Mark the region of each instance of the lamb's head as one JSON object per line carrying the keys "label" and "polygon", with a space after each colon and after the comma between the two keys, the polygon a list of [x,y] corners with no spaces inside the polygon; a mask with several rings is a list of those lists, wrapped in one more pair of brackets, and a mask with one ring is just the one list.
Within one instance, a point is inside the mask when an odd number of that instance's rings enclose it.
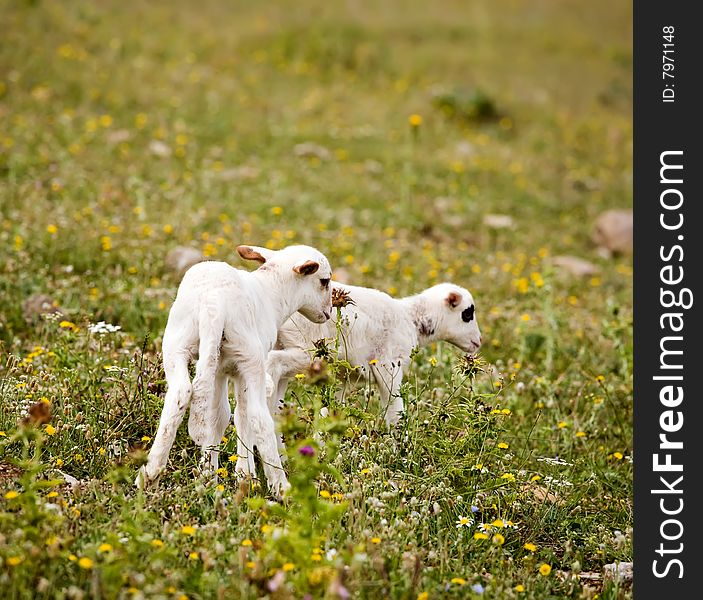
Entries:
{"label": "lamb's head", "polygon": [[448,341],[464,351],[472,353],[476,352],[481,344],[481,333],[477,321],[474,299],[468,290],[459,286],[448,283],[443,283],[432,287],[422,292],[429,318],[434,329],[432,338]]}
{"label": "lamb's head", "polygon": [[328,259],[318,250],[309,246],[300,245],[290,246],[277,251],[255,246],[242,245],[237,248],[239,255],[246,260],[253,260],[262,264],[261,268],[273,272],[285,287],[285,294],[292,307],[312,322],[323,323],[329,319],[332,311],[331,286],[331,269]]}

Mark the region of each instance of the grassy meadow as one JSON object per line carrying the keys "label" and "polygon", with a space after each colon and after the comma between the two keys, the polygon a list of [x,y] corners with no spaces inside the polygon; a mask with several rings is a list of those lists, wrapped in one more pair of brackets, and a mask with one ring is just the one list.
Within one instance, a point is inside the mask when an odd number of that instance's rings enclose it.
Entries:
{"label": "grassy meadow", "polygon": [[[0,588],[7,598],[222,598],[391,598],[421,600],[448,598],[629,598],[631,587],[604,578],[604,565],[632,559],[632,257],[603,257],[591,241],[592,223],[607,208],[632,206],[631,3],[559,1],[329,2],[116,2],[0,1]],[[403,389],[408,416],[388,431],[371,386],[340,393],[335,359],[322,376],[303,375],[290,386],[281,425],[286,435],[291,492],[283,504],[272,501],[261,481],[239,482],[233,476],[237,434],[231,426],[223,440],[218,483],[198,478],[198,452],[182,426],[160,484],[139,494],[132,483],[157,428],[164,392],[159,343],[180,276],[163,264],[168,250],[181,245],[247,269],[234,250],[242,242],[278,248],[295,243],[314,245],[327,254],[340,279],[405,296],[446,280],[471,289],[484,339],[479,361],[470,362],[446,342],[417,351]],[[595,263],[600,272],[580,278],[553,267],[552,258],[572,254]],[[40,293],[63,310],[60,317],[43,318],[26,303]]]}

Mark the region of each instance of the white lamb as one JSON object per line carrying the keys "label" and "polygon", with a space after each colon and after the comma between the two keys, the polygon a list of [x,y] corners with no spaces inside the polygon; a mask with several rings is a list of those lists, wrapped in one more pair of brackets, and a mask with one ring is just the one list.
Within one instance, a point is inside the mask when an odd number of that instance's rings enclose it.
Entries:
{"label": "white lamb", "polygon": [[[379,389],[381,405],[386,408],[385,419],[388,424],[396,423],[404,409],[403,402],[399,392],[404,373],[409,366],[412,349],[440,340],[449,342],[466,352],[473,353],[480,349],[481,335],[476,319],[474,299],[467,289],[448,283],[436,285],[414,296],[396,299],[378,290],[334,283],[333,288],[347,294],[355,302],[341,308],[341,327],[340,358],[371,371]],[[294,314],[279,331],[276,349],[269,353],[267,364],[267,391],[270,408],[274,414],[280,405],[291,377],[310,366],[310,352],[315,341],[324,338],[333,340],[336,336],[336,317],[324,324],[312,324]]]}
{"label": "white lamb", "polygon": [[[191,267],[184,276],[170,312],[163,339],[163,357],[167,391],[157,433],[146,464],[142,467],[135,483],[142,486],[157,478],[165,467],[177,430],[190,402],[189,433],[194,442],[201,446],[206,468],[216,471],[218,464],[218,446],[229,422],[231,413],[228,397],[228,377],[233,377],[238,394],[234,418],[238,436],[238,459],[235,469],[240,474],[254,474],[254,447],[258,448],[270,488],[278,496],[290,486],[281,465],[272,416],[267,406],[265,368],[268,353],[274,346],[278,331],[293,313],[299,312],[306,318],[319,324],[327,321],[331,314],[330,264],[322,253],[308,246],[293,246],[277,251],[248,246],[238,246],[238,253],[245,259],[257,261],[263,266],[252,272],[237,269],[224,262],[202,262]],[[198,358],[192,386],[188,369],[190,361]]]}

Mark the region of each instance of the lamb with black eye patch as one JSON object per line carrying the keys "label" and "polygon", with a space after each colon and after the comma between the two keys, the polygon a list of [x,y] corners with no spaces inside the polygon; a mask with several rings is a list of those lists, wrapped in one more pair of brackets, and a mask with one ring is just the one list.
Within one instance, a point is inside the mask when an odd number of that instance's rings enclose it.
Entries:
{"label": "lamb with black eye patch", "polygon": [[[333,296],[336,290],[352,299],[354,303],[341,308],[340,324],[342,337],[339,358],[362,367],[364,373],[372,375],[379,389],[381,405],[385,410],[385,419],[388,424],[397,423],[404,409],[400,388],[413,348],[441,340],[449,342],[468,353],[475,353],[481,345],[481,334],[476,320],[474,299],[468,289],[449,283],[436,285],[416,295],[397,299],[375,289],[333,283]],[[322,339],[332,340],[336,337],[337,315],[323,325],[314,324],[294,314],[279,331],[276,349],[270,352],[267,361],[267,388],[269,407],[275,413],[283,400],[290,378],[310,367],[311,351],[316,341]]]}
{"label": "lamb with black eye patch", "polygon": [[472,304],[464,310],[461,312],[462,321],[467,323],[471,322],[474,317],[474,305]]}

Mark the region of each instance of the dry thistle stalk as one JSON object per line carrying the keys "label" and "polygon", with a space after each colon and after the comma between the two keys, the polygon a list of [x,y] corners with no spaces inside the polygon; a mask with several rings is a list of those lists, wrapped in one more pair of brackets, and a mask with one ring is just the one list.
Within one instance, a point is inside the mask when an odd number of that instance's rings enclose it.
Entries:
{"label": "dry thistle stalk", "polygon": [[349,292],[338,288],[333,288],[332,293],[332,306],[338,308],[342,308],[348,305],[355,305],[355,303],[351,297]]}

